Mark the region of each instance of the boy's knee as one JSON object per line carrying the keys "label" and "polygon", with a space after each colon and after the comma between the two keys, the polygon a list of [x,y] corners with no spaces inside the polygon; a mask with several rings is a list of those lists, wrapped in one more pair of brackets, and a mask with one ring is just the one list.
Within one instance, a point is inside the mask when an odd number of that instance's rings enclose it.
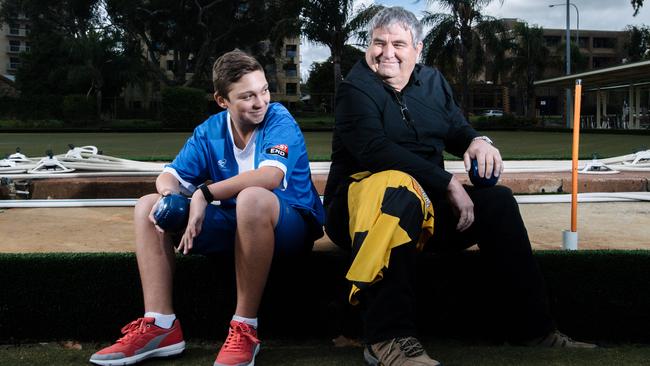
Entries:
{"label": "boy's knee", "polygon": [[159,194],[150,194],[139,198],[134,208],[134,221],[143,220],[148,220],[148,217],[153,207],[157,201],[160,196]]}
{"label": "boy's knee", "polygon": [[254,219],[258,219],[266,217],[271,217],[278,210],[274,209],[278,206],[278,200],[274,193],[266,189],[259,187],[248,187],[240,192],[237,197],[237,216],[238,220],[249,218]]}

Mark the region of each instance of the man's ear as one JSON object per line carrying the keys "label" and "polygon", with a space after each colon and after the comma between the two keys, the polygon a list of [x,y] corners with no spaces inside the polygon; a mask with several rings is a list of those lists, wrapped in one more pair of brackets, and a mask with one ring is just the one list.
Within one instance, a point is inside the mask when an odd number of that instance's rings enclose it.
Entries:
{"label": "man's ear", "polygon": [[221,108],[226,109],[227,109],[228,105],[227,104],[227,100],[216,92],[214,94],[214,98],[216,102]]}

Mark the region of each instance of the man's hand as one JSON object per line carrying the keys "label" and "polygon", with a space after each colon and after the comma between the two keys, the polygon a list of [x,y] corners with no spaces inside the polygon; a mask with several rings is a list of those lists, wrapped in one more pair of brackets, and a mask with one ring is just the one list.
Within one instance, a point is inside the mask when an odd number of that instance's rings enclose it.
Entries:
{"label": "man's hand", "polygon": [[462,232],[471,226],[474,221],[474,204],[462,185],[457,179],[457,178],[453,176],[447,188],[447,195],[451,205],[459,219],[456,228],[457,230]]}
{"label": "man's hand", "polygon": [[489,143],[483,140],[477,139],[472,142],[466,151],[463,156],[465,169],[468,172],[471,168],[471,160],[476,158],[478,165],[478,173],[480,177],[491,178],[493,175],[500,176],[503,170],[503,162],[499,150]]}
{"label": "man's hand", "polygon": [[200,234],[205,215],[206,208],[208,204],[201,190],[197,189],[192,196],[190,204],[190,209],[188,223],[185,231],[176,250],[185,254],[189,253],[193,246],[193,240]]}

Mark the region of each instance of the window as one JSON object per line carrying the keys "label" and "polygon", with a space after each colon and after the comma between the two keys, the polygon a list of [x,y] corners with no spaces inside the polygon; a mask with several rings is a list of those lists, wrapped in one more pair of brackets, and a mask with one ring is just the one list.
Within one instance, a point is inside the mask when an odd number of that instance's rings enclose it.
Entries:
{"label": "window", "polygon": [[297,56],[297,45],[287,45],[285,46],[286,56],[288,58],[293,58]]}
{"label": "window", "polygon": [[559,36],[544,36],[544,39],[547,47],[554,47],[560,44],[561,42],[561,37]]}
{"label": "window", "polygon": [[10,57],[9,60],[10,60],[8,69],[18,69],[20,65],[20,58],[16,57]]}
{"label": "window", "polygon": [[172,60],[167,60],[166,63],[167,64],[166,66],[167,70],[172,71],[174,71],[175,67],[174,69],[174,61]]}
{"label": "window", "polygon": [[12,52],[20,52],[21,41],[11,40],[9,42],[9,51]]}
{"label": "window", "polygon": [[615,48],[616,46],[616,39],[614,38],[598,37],[594,37],[593,40],[593,48]]}
{"label": "window", "polygon": [[14,23],[10,23],[9,26],[9,34],[14,35],[18,35],[20,34],[20,30],[19,25],[18,25]]}
{"label": "window", "polygon": [[297,77],[297,65],[292,63],[288,64],[285,64],[283,68],[284,68],[285,74],[288,77]]}
{"label": "window", "polygon": [[297,93],[297,83],[286,83],[286,95],[296,95]]}

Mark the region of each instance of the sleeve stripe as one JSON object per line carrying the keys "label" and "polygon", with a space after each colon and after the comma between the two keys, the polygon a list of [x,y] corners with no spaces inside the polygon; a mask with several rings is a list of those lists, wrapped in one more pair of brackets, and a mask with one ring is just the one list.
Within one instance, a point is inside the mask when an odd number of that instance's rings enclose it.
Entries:
{"label": "sleeve stripe", "polygon": [[182,179],[175,169],[169,166],[165,166],[162,172],[165,173],[165,172],[171,174],[180,182],[182,189],[182,193],[186,194],[187,195],[191,195],[196,189],[196,187],[192,184]]}

